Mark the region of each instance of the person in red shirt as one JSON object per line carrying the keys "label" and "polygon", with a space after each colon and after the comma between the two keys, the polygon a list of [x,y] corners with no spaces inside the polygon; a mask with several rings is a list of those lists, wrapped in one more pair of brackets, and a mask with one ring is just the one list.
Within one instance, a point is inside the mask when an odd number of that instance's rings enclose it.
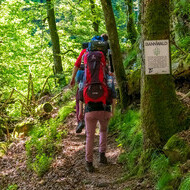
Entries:
{"label": "person in red shirt", "polygon": [[[88,44],[89,43],[83,43],[82,46],[83,49],[79,55],[74,65],[73,73],[72,74],[72,78],[70,82],[70,86],[73,87],[75,84],[75,78],[77,74],[80,70],[84,70],[84,69],[81,64],[83,61],[83,57],[85,54],[87,50]],[[76,115],[78,124],[76,129],[76,133],[81,133],[83,128],[84,128],[84,124],[85,125],[83,120],[79,120],[79,93],[79,89],[78,87],[76,94]],[[78,80],[77,82],[79,82]],[[80,76],[80,73],[79,74]]]}
{"label": "person in red shirt", "polygon": [[70,86],[73,87],[75,84],[75,80],[76,74],[79,69],[81,65],[83,55],[86,53],[87,49],[86,48],[82,50],[77,59],[74,65],[74,67],[71,80],[70,82]]}

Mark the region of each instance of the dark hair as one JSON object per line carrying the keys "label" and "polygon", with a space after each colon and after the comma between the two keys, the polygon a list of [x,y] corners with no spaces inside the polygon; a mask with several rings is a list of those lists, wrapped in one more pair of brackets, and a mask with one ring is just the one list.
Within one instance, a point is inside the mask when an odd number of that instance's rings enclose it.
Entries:
{"label": "dark hair", "polygon": [[108,41],[108,35],[105,33],[100,36],[103,37],[104,41]]}
{"label": "dark hair", "polygon": [[83,44],[82,42],[82,48],[84,49],[88,48],[88,42],[84,42]]}

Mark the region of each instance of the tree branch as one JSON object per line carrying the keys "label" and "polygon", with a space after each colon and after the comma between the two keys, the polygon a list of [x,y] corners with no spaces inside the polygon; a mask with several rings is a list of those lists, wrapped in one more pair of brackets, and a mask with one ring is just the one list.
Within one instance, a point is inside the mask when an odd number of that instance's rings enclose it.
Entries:
{"label": "tree branch", "polygon": [[171,43],[184,54],[187,55],[188,53],[184,51],[178,46],[174,40],[171,40]]}

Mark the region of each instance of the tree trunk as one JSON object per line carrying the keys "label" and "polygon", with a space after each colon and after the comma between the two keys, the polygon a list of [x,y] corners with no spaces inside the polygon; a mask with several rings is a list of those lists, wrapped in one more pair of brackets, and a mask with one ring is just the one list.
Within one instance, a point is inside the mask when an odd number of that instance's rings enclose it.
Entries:
{"label": "tree trunk", "polygon": [[133,45],[136,41],[137,35],[137,33],[134,22],[133,9],[133,0],[125,0],[125,4],[126,4],[128,8],[127,15],[128,19],[127,26],[127,36],[128,38],[131,42]]}
{"label": "tree trunk", "polygon": [[[145,75],[145,66],[143,62],[142,69],[141,97],[141,107],[142,121],[142,125],[144,136],[144,148],[146,149],[162,147],[172,135],[179,131],[183,130],[184,123],[182,124],[184,118],[182,118],[183,110],[181,105],[176,96],[174,82],[171,74],[153,75]],[[140,22],[144,23],[143,28],[143,36],[144,40],[162,40],[170,38],[170,31],[169,24],[170,26],[169,7],[169,0],[144,0],[143,11],[143,20]]]}
{"label": "tree trunk", "polygon": [[61,59],[60,52],[60,50],[59,37],[57,32],[55,19],[54,6],[52,0],[47,0],[47,11],[48,21],[50,32],[51,39],[52,43],[53,50],[54,62],[55,74],[61,74],[63,71]]}
{"label": "tree trunk", "polygon": [[91,11],[93,20],[93,24],[94,32],[97,33],[99,32],[99,28],[100,20],[98,19],[98,15],[97,15],[95,7],[95,3],[94,0],[90,0]]}
{"label": "tree trunk", "polygon": [[122,58],[120,48],[118,36],[115,19],[111,2],[111,0],[101,0],[101,3],[103,8],[106,25],[107,30],[109,38],[112,55],[113,64],[116,76],[117,81],[119,88],[121,104],[122,109],[126,109],[128,104],[127,91],[126,81],[126,77],[124,67],[122,62]]}

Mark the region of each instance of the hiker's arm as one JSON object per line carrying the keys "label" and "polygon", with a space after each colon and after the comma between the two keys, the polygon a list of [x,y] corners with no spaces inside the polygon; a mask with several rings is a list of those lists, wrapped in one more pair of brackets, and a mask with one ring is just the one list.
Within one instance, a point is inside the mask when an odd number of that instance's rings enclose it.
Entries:
{"label": "hiker's arm", "polygon": [[113,99],[112,104],[112,118],[114,115],[115,111],[116,99]]}
{"label": "hiker's arm", "polygon": [[78,67],[74,66],[74,67],[71,80],[70,82],[70,86],[73,87],[75,84],[75,77],[78,70]]}
{"label": "hiker's arm", "polygon": [[79,101],[79,112],[78,119],[81,120],[83,119],[83,102],[81,101]]}
{"label": "hiker's arm", "polygon": [[80,68],[81,63],[82,59],[82,57],[86,51],[86,49],[83,49],[79,55],[75,63],[75,66],[79,68]]}
{"label": "hiker's arm", "polygon": [[75,63],[73,71],[72,76],[70,83],[70,85],[72,88],[75,84],[75,77],[78,70],[80,68],[82,57],[86,51],[86,49],[83,49],[77,59]]}

